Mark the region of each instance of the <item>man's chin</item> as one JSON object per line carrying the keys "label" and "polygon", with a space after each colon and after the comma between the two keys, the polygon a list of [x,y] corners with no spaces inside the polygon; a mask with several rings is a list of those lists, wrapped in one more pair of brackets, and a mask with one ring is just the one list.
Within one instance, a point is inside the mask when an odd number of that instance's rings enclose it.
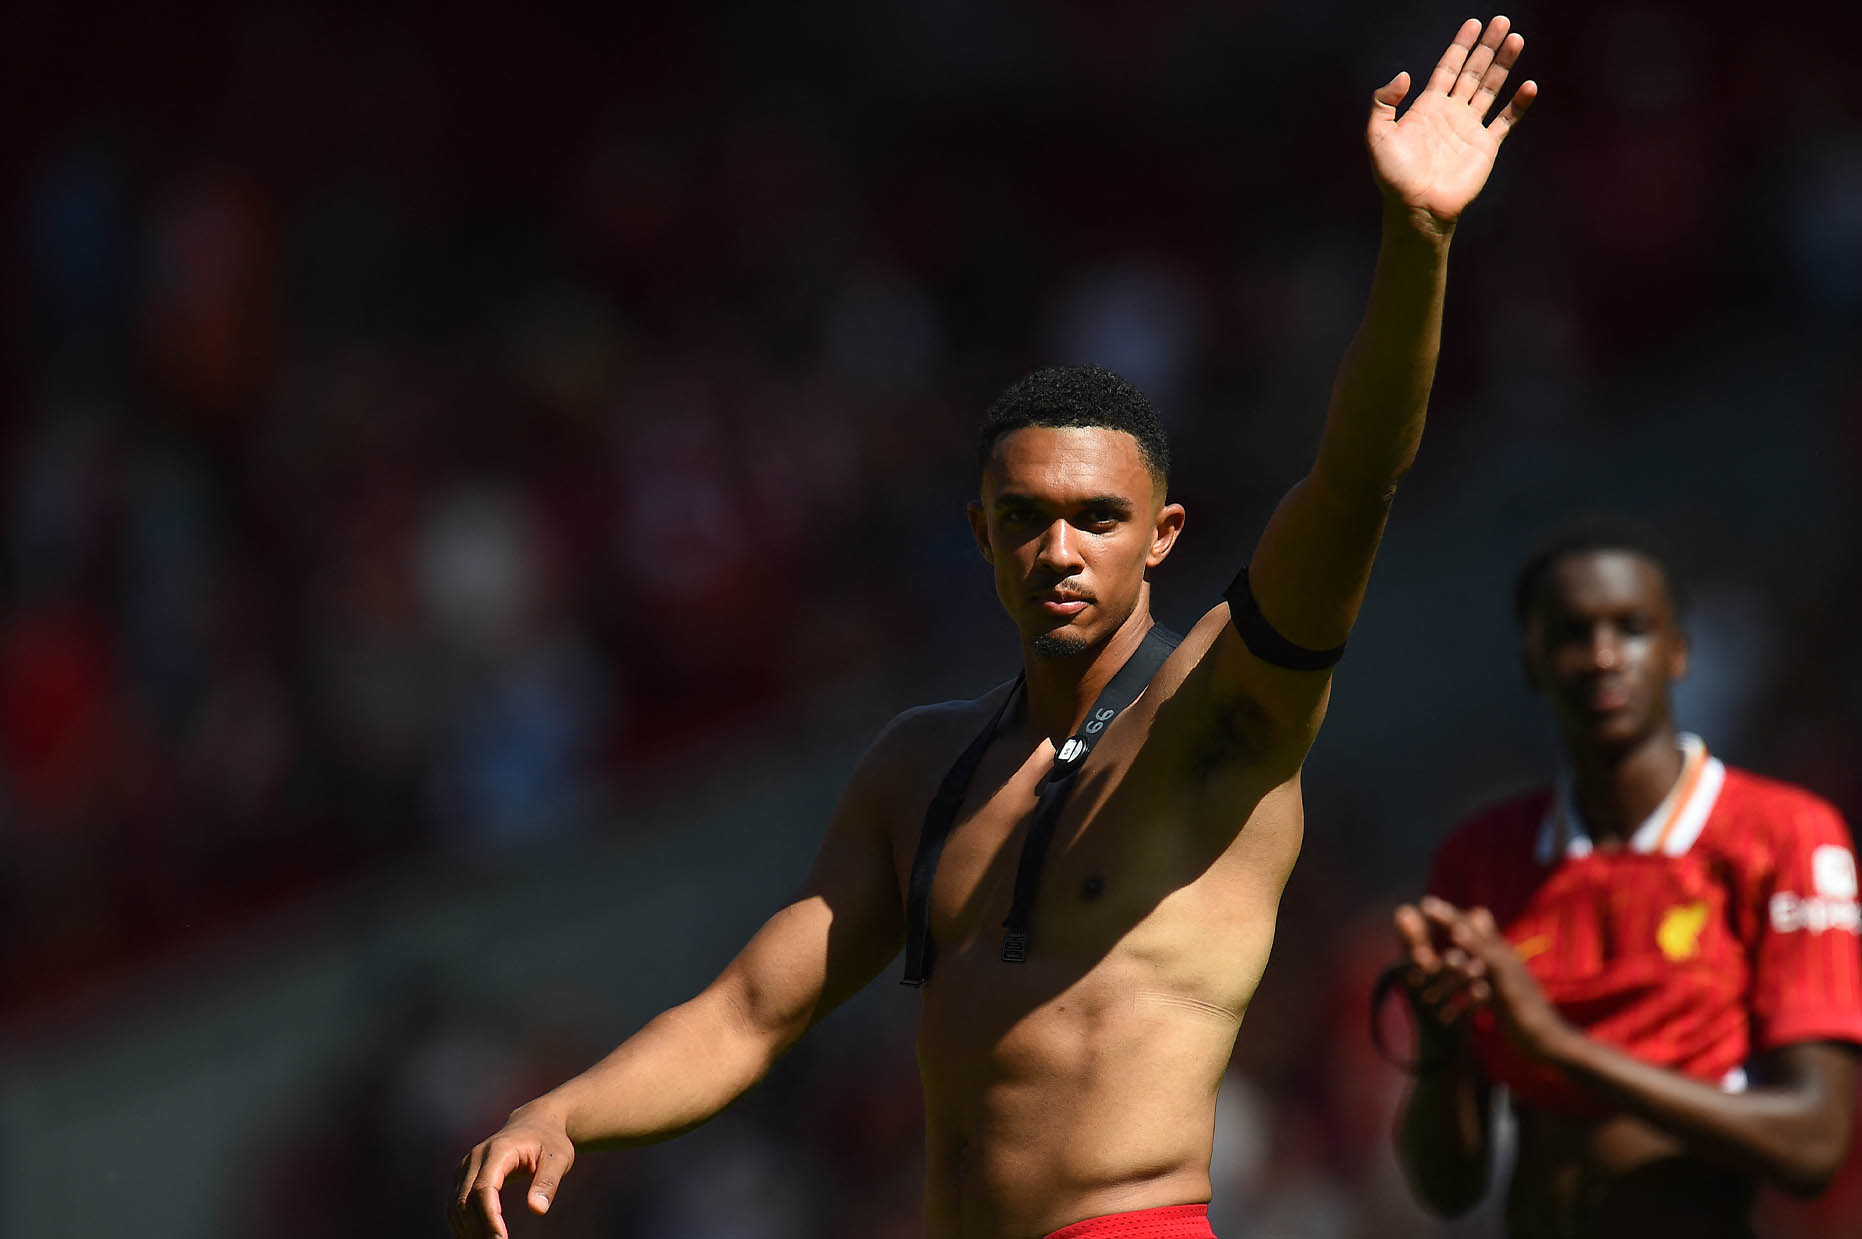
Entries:
{"label": "man's chin", "polygon": [[1085,639],[1076,633],[1064,630],[1052,630],[1037,635],[1031,639],[1030,647],[1036,655],[1051,658],[1072,657],[1087,653],[1091,646]]}
{"label": "man's chin", "polygon": [[1620,754],[1634,749],[1648,739],[1655,729],[1654,721],[1633,712],[1622,711],[1599,715],[1581,716],[1572,738],[1585,747],[1606,754]]}

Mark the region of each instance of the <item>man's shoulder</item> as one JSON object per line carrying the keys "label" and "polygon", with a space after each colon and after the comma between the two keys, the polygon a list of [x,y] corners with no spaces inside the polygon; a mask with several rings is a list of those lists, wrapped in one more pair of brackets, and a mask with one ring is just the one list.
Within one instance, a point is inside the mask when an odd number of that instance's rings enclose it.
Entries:
{"label": "man's shoulder", "polygon": [[1439,851],[1444,853],[1469,851],[1485,854],[1510,850],[1531,852],[1552,800],[1552,788],[1541,787],[1487,803],[1458,820],[1443,839]]}
{"label": "man's shoulder", "polygon": [[1736,767],[1726,765],[1721,798],[1731,806],[1743,809],[1771,810],[1787,814],[1835,815],[1838,811],[1829,801],[1805,787]]}
{"label": "man's shoulder", "polygon": [[1439,845],[1430,866],[1429,890],[1438,896],[1467,906],[1486,906],[1504,919],[1511,917],[1521,899],[1545,873],[1537,859],[1538,845],[1551,795],[1548,788],[1495,801],[1457,821]]}
{"label": "man's shoulder", "polygon": [[978,697],[923,704],[903,710],[881,729],[863,764],[893,774],[919,770],[932,765],[940,771],[949,766],[970,742],[995,717],[1017,682],[1009,679]]}
{"label": "man's shoulder", "polygon": [[1708,824],[1736,838],[1754,843],[1783,843],[1801,835],[1848,834],[1840,811],[1828,800],[1801,786],[1730,766],[1725,767],[1724,783]]}

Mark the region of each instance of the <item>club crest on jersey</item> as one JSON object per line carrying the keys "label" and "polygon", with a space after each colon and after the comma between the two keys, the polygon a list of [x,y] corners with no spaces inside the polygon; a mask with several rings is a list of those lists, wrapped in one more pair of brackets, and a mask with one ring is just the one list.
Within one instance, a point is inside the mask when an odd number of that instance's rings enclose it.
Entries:
{"label": "club crest on jersey", "polygon": [[1827,899],[1855,899],[1858,894],[1857,870],[1853,856],[1848,849],[1838,845],[1824,845],[1816,848],[1811,855],[1812,884],[1815,894]]}
{"label": "club crest on jersey", "polygon": [[1663,916],[1656,933],[1657,943],[1666,958],[1675,963],[1694,957],[1699,952],[1699,938],[1708,921],[1709,907],[1706,902],[1694,902],[1669,908]]}

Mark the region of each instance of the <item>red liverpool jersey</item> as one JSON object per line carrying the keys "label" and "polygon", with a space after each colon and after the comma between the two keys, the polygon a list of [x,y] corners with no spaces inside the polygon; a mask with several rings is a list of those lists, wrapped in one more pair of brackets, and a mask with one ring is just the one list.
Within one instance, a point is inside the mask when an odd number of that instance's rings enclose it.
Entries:
{"label": "red liverpool jersey", "polygon": [[[1798,1042],[1825,1039],[1862,1043],[1862,929],[1853,846],[1842,818],[1830,805],[1801,789],[1723,766],[1694,736],[1683,736],[1684,771],[1664,803],[1618,849],[1595,848],[1566,789],[1546,790],[1493,807],[1458,825],[1436,854],[1429,891],[1461,908],[1486,906],[1562,1015],[1591,1037],[1652,1063],[1730,1088],[1743,1087],[1743,1064],[1755,1053]],[[1491,1078],[1527,1105],[1577,1114],[1592,1108],[1573,1085],[1514,1053],[1488,1010],[1474,1016],[1474,1043]]]}

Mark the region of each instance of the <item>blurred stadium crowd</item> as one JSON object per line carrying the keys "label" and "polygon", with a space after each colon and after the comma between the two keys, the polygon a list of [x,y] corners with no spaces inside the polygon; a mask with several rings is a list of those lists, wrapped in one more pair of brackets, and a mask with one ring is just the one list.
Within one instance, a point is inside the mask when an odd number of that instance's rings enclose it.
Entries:
{"label": "blurred stadium crowd", "polygon": [[[1133,377],[1166,413],[1196,542],[1183,581],[1225,580],[1275,495],[1303,469],[1376,242],[1376,207],[1357,141],[1364,97],[1399,66],[1423,71],[1461,15],[1359,3],[817,3],[676,7],[572,17],[486,8],[392,19],[363,6],[34,17],[15,48],[21,110],[7,122],[5,569],[0,583],[0,1013],[20,1016],[368,872],[480,865],[551,842],[618,832],[754,718],[804,719],[836,693],[905,706],[930,665],[1002,672],[1010,658],[958,510],[973,485],[972,425],[992,394],[1034,363],[1091,358]],[[1546,95],[1458,243],[1448,339],[1414,521],[1504,580],[1518,532],[1562,517],[1584,479],[1507,490],[1554,443],[1611,478],[1657,475],[1642,492],[1699,576],[1704,732],[1738,762],[1805,783],[1862,818],[1853,551],[1862,523],[1862,102],[1842,50],[1862,34],[1854,8],[1745,20],[1709,7],[1567,4],[1512,13]],[[1382,959],[1385,897],[1419,874],[1438,821],[1395,840],[1365,787],[1328,801],[1316,775],[1311,840],[1223,1107],[1217,1220],[1241,1235],[1427,1234],[1383,1150],[1396,1081],[1363,1043],[1363,994]],[[917,1083],[901,1037],[809,1048],[737,1112],[674,1146],[579,1169],[547,1233],[717,1239],[917,1234]],[[450,1162],[512,1105],[584,1064],[616,1030],[499,1022],[427,993],[404,997],[290,1140],[263,1152],[246,1234],[433,1234]],[[1453,814],[1502,775],[1458,768],[1425,804]],[[1501,514],[1484,530],[1441,495],[1484,484]],[[1522,707],[1503,661],[1478,672],[1498,710]],[[1381,761],[1416,768],[1434,749],[1406,734]],[[1404,732],[1464,705],[1406,700]]]}

